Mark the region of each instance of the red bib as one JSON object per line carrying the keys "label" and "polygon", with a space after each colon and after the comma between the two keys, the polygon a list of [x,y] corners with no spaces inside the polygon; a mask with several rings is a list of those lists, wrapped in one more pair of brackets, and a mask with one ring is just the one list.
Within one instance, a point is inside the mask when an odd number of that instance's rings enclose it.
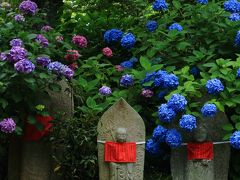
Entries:
{"label": "red bib", "polygon": [[35,117],[37,121],[43,125],[44,127],[44,129],[42,131],[38,130],[35,126],[26,122],[24,132],[24,140],[29,141],[36,141],[40,139],[44,136],[48,134],[52,126],[51,121],[54,119],[50,116],[48,116],[36,115]]}
{"label": "red bib", "polygon": [[136,162],[136,143],[132,142],[119,143],[117,142],[105,142],[105,161],[108,162],[123,162],[125,163]]}
{"label": "red bib", "polygon": [[187,149],[188,155],[187,153],[188,159],[188,160],[201,159],[205,159],[212,160],[213,158],[213,143],[211,142],[206,142],[202,143],[188,143],[187,145]]}

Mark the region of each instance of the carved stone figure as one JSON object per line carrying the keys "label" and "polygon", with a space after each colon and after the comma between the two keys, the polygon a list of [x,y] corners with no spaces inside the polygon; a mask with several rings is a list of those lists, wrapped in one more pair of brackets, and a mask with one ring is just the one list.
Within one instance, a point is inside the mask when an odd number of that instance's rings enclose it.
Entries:
{"label": "carved stone figure", "polygon": [[124,100],[120,99],[117,103],[112,106],[109,110],[105,112],[98,124],[98,154],[99,170],[100,180],[143,180],[144,154],[145,144],[145,127],[142,119],[136,111]]}

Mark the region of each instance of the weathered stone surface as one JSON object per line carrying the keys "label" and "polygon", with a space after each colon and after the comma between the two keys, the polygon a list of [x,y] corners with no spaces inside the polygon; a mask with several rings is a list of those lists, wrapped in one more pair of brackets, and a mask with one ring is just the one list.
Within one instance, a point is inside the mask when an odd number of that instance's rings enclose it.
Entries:
{"label": "weathered stone surface", "polygon": [[[202,176],[198,176],[199,180],[206,180],[206,175],[209,174],[208,171],[209,169],[199,167],[200,169],[196,170],[192,170],[197,164],[193,166],[192,162],[187,163],[187,151],[186,146],[182,146],[176,149],[172,149],[171,156],[171,168],[172,176],[173,180],[193,180],[191,179],[187,179],[187,175],[189,176],[190,171],[194,171],[191,173],[198,174],[202,170]],[[209,168],[213,168],[214,170],[213,175],[214,173],[214,180],[228,180],[228,173],[230,153],[230,144],[221,144],[219,145],[214,145],[214,154],[213,165],[209,164]],[[198,122],[198,126],[204,124],[207,130],[208,134],[207,140],[215,142],[217,141],[221,141],[225,133],[222,129],[222,125],[228,123],[228,120],[225,114],[220,111],[214,118],[210,119],[200,119]],[[183,142],[190,142],[194,141],[192,134],[186,133],[179,129],[183,133]],[[191,168],[189,170],[189,164]]]}
{"label": "weathered stone surface", "polygon": [[[142,119],[136,111],[124,100],[120,99],[117,103],[112,106],[109,110],[105,112],[98,124],[98,140],[105,141],[116,141],[115,137],[116,129],[120,127],[127,129],[127,142],[145,142],[145,127],[144,123]],[[133,180],[143,180],[144,154],[145,144],[138,144],[137,147],[137,162],[132,164]],[[104,144],[98,142],[98,154],[99,170],[100,180],[110,180],[110,165],[104,161]],[[127,180],[124,176],[122,179]],[[132,163],[128,163],[129,165]],[[122,164],[119,165],[122,166]]]}
{"label": "weathered stone surface", "polygon": [[[10,147],[9,156],[13,156],[16,157],[16,150],[12,148],[18,147],[17,155],[21,158],[15,158],[20,160],[18,165],[14,166],[14,158],[9,159],[10,164],[9,167],[10,167],[8,175],[10,180],[56,180],[61,179],[57,176],[56,176],[53,170],[55,167],[51,154],[52,150],[51,144],[42,141],[32,142],[21,141],[13,143]],[[70,87],[67,82],[62,80],[58,83],[62,88],[62,92],[53,92],[49,91],[50,97],[46,99],[39,97],[35,98],[39,98],[39,102],[45,105],[49,111],[50,114],[54,114],[61,113],[61,120],[72,117],[73,116],[74,106],[73,102],[72,91]]]}

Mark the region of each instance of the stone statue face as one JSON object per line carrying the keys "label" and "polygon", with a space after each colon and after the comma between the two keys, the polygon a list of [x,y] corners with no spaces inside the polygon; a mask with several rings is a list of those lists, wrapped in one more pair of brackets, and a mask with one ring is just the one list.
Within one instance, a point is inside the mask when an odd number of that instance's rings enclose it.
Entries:
{"label": "stone statue face", "polygon": [[195,141],[199,142],[203,142],[207,140],[207,129],[203,126],[199,126],[194,132],[194,137]]}
{"label": "stone statue face", "polygon": [[116,135],[116,141],[118,142],[122,142],[120,143],[125,142],[126,142],[127,138],[127,132],[126,128],[117,128]]}

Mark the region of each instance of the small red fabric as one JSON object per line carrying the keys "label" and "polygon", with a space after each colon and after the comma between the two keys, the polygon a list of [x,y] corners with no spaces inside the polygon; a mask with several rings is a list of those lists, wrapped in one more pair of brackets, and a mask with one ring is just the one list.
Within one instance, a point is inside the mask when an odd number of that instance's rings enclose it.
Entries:
{"label": "small red fabric", "polygon": [[48,135],[50,130],[52,127],[51,121],[54,119],[50,116],[48,116],[36,115],[35,117],[37,121],[43,125],[44,127],[44,129],[42,131],[38,130],[35,126],[26,122],[25,124],[24,135],[23,139],[27,141],[35,141],[39,140],[44,136]]}
{"label": "small red fabric", "polygon": [[211,142],[205,142],[203,143],[188,143],[187,146],[188,155],[187,153],[188,159],[189,160],[203,159],[212,160],[213,158],[213,143]]}
{"label": "small red fabric", "polygon": [[136,162],[136,143],[132,142],[119,143],[117,142],[105,142],[105,161],[108,162],[120,162],[125,163]]}

